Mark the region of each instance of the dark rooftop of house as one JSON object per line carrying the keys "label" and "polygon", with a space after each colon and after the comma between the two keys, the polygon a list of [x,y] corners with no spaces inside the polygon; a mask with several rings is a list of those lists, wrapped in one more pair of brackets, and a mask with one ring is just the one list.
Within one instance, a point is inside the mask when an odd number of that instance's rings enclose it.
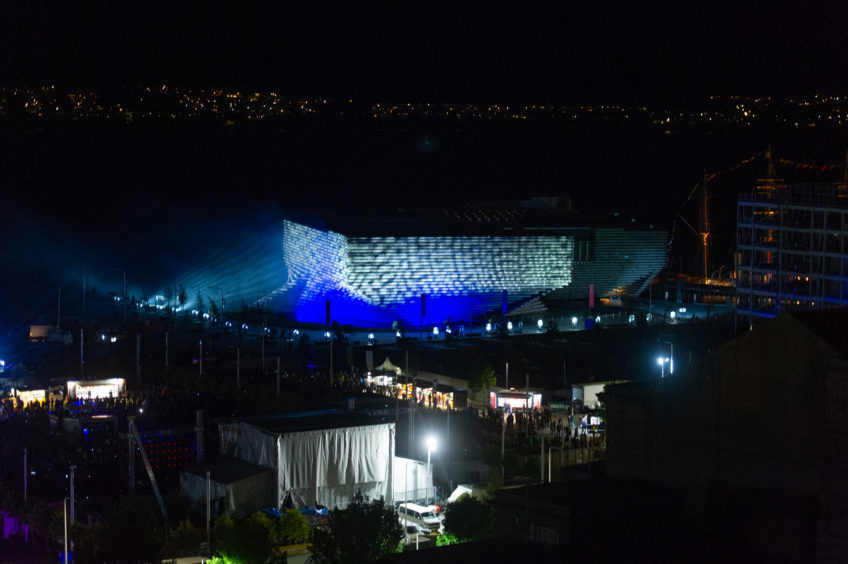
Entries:
{"label": "dark rooftop of house", "polygon": [[389,423],[394,421],[393,417],[385,416],[365,411],[356,410],[350,411],[337,408],[321,410],[271,415],[267,416],[246,418],[241,421],[264,429],[272,433],[281,434],[294,432],[360,426],[375,425]]}
{"label": "dark rooftop of house", "polygon": [[272,469],[254,464],[240,459],[224,459],[208,465],[195,466],[185,470],[186,473],[206,478],[205,477],[206,470],[210,472],[210,477],[214,482],[222,484],[232,484],[262,473],[273,470]]}

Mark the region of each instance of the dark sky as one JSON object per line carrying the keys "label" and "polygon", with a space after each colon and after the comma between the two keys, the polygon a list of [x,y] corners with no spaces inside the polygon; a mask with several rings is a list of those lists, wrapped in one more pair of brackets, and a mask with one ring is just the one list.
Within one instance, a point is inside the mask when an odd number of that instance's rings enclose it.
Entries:
{"label": "dark sky", "polygon": [[749,7],[696,5],[646,2],[616,9],[597,7],[595,2],[488,3],[333,3],[324,10],[312,2],[241,3],[236,7],[222,7],[217,2],[51,1],[4,2],[0,12],[0,74],[9,82],[41,83],[47,81],[104,87],[166,82],[208,86],[267,87],[304,95],[495,99],[508,97],[532,102],[560,101],[565,97],[605,99],[701,97],[705,93],[777,94],[843,91],[848,79],[848,37],[843,28],[848,10],[839,4],[772,3]]}

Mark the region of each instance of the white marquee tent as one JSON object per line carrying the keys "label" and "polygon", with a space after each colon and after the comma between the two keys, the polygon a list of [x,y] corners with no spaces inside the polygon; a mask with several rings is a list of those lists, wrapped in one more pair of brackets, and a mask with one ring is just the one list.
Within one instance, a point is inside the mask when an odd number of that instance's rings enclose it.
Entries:
{"label": "white marquee tent", "polygon": [[379,418],[357,413],[325,412],[242,421],[219,422],[220,453],[276,470],[276,495],[278,509],[288,500],[296,509],[320,504],[331,508],[347,506],[354,495],[359,492],[372,499],[383,497],[390,506],[398,484],[393,477],[395,424]]}

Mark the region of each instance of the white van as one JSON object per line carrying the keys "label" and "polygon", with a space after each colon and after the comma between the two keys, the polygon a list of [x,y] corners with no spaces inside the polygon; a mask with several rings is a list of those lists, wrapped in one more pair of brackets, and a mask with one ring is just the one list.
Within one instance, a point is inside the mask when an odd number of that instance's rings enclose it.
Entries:
{"label": "white van", "polygon": [[425,532],[438,532],[441,526],[441,521],[437,515],[435,509],[426,507],[413,503],[401,503],[398,508],[398,517],[401,523],[408,526],[413,524]]}

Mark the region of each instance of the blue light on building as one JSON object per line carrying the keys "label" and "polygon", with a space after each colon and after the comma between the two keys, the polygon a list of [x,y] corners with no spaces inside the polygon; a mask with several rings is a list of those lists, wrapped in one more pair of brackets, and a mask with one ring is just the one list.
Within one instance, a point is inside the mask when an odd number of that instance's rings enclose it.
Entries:
{"label": "blue light on building", "polygon": [[[526,299],[544,290],[566,287],[571,281],[575,239],[568,235],[512,236],[465,236],[350,237],[331,231],[324,231],[286,220],[284,224],[283,255],[287,278],[281,293],[298,321],[321,322],[325,311],[325,300],[332,300],[334,321],[359,325],[386,326],[399,319],[408,327],[473,318],[499,307],[504,290],[514,302]],[[421,308],[421,295],[427,295],[427,308]]]}

